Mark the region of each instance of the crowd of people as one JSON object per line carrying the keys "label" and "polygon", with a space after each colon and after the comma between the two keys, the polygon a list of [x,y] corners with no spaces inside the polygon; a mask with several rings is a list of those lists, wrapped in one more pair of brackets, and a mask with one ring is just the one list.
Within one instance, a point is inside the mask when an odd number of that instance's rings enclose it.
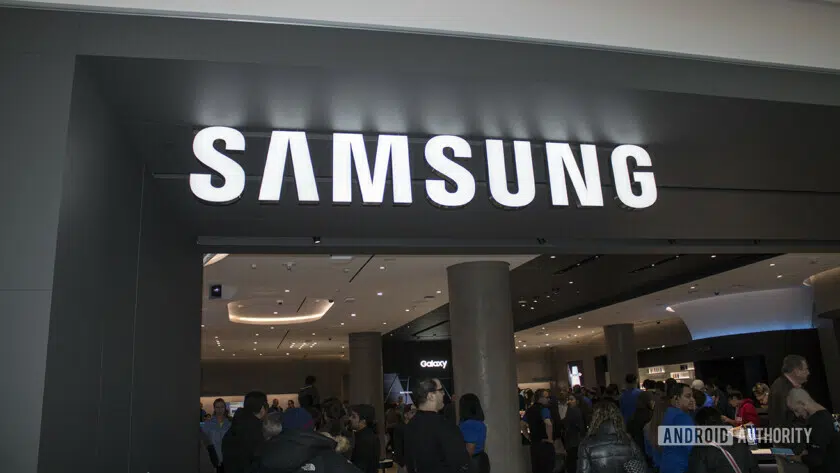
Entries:
{"label": "crowd of people", "polygon": [[807,382],[809,374],[807,361],[801,356],[791,355],[784,358],[781,376],[770,386],[760,382],[752,388],[754,400],[731,386],[721,390],[715,381],[694,380],[689,386],[672,378],[665,381],[644,380],[640,389],[636,373],[625,376],[625,389],[621,392],[616,385],[589,391],[580,386],[553,395],[546,389],[520,393],[520,409],[525,410],[521,422],[523,439],[530,444],[532,473],[644,473],[759,473],[759,467],[749,442],[737,441],[730,445],[713,445],[701,447],[659,445],[659,426],[729,426],[742,429],[750,426],[811,428],[811,434],[804,443],[768,446],[789,448],[794,454],[778,458],[779,464],[803,464],[812,473],[840,472],[840,426],[831,413],[814,401],[803,386]]}
{"label": "crowd of people", "polygon": [[[420,381],[413,389],[414,404],[408,407],[401,396],[396,403],[386,406],[386,446],[382,449],[376,423],[376,411],[372,405],[349,405],[336,399],[320,400],[313,376],[308,378],[298,397],[299,408],[291,400],[284,411],[275,399],[270,405],[266,394],[256,391],[246,394],[242,407],[230,416],[227,403],[221,398],[214,402],[212,415],[202,412],[201,436],[202,440],[201,458],[204,472],[227,473],[295,473],[299,472],[372,473],[379,471],[384,453],[400,472],[415,473],[490,473],[489,457],[485,451],[486,431],[481,403],[475,394],[466,394],[460,397],[456,410],[453,404],[444,405],[445,391],[438,379]],[[451,416],[454,411],[459,413],[457,420]]]}

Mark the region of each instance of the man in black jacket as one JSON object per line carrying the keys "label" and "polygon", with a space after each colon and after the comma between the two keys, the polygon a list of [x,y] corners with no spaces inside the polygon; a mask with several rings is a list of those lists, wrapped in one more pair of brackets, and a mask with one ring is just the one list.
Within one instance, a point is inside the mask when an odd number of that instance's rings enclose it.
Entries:
{"label": "man in black jacket", "polygon": [[266,394],[258,391],[247,393],[244,399],[243,407],[235,412],[231,427],[225,435],[222,444],[223,468],[226,473],[247,473],[252,463],[256,458],[258,450],[264,441],[262,426],[262,422],[267,414],[269,406]]}
{"label": "man in black jacket", "polygon": [[418,404],[418,410],[405,430],[405,460],[408,473],[465,473],[469,470],[470,460],[463,437],[458,427],[445,419],[439,412],[443,408],[444,390],[438,379],[423,380],[413,387],[413,396]]}
{"label": "man in black jacket", "polygon": [[787,407],[787,398],[791,389],[798,387],[802,387],[807,381],[810,373],[806,359],[798,355],[788,355],[783,359],[782,374],[772,383],[769,401],[769,427],[790,427],[797,424],[796,415]]}
{"label": "man in black jacket", "polygon": [[355,405],[350,408],[351,413],[350,418],[351,425],[355,433],[354,436],[355,439],[351,459],[352,463],[360,470],[365,473],[376,473],[378,469],[380,456],[380,440],[377,434],[375,426],[375,410],[373,406],[369,405]]}
{"label": "man in black jacket", "polygon": [[336,442],[327,436],[312,431],[313,422],[304,409],[292,409],[286,412],[294,411],[284,426],[284,414],[279,412],[270,414],[265,420],[264,433],[267,440],[261,447],[257,461],[249,472],[258,473],[360,473],[357,469],[336,451]]}
{"label": "man in black jacket", "polygon": [[[717,447],[708,445],[692,448],[689,457],[689,463],[688,472],[695,473],[729,473],[734,471],[727,457],[723,452],[725,450],[738,466],[742,473],[761,473],[756,459],[750,450],[749,444],[735,439],[733,445]],[[695,420],[697,426],[724,426],[721,412],[712,407],[703,407],[696,412]]]}
{"label": "man in black jacket", "polygon": [[814,401],[808,393],[802,388],[794,388],[789,393],[787,403],[790,409],[800,418],[807,420],[807,426],[812,430],[807,442],[806,448],[800,455],[801,461],[807,465],[810,473],[835,473],[840,472],[840,424],[834,418],[829,411]]}
{"label": "man in black jacket", "polygon": [[554,427],[550,411],[548,407],[550,402],[549,391],[545,389],[538,389],[535,393],[535,403],[525,411],[525,421],[528,426],[530,445],[532,473],[551,473],[554,468],[555,457],[554,442]]}

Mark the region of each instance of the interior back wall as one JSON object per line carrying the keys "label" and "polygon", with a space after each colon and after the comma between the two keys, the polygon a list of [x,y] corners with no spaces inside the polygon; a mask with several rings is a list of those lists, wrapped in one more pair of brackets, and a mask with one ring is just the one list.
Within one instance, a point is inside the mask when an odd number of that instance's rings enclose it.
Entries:
{"label": "interior back wall", "polygon": [[250,391],[257,390],[269,393],[296,393],[304,384],[306,376],[316,376],[320,398],[336,397],[342,400],[346,398],[349,367],[349,362],[337,360],[268,360],[264,361],[201,361],[201,396],[243,395]]}

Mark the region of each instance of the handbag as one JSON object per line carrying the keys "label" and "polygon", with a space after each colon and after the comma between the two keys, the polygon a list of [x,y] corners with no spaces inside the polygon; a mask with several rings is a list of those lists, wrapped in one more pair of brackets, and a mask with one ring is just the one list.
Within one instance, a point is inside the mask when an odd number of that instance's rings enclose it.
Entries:
{"label": "handbag", "polygon": [[740,468],[735,461],[731,454],[720,446],[715,444],[714,446],[719,449],[732,467],[735,473],[742,473]]}

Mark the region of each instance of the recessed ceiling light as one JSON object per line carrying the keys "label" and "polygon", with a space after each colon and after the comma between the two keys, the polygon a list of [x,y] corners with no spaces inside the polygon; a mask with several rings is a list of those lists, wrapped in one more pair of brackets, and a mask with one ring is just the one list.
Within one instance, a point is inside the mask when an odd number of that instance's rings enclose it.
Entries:
{"label": "recessed ceiling light", "polygon": [[716,258],[717,255],[711,255],[711,258]]}
{"label": "recessed ceiling light", "polygon": [[672,313],[676,311],[670,306],[667,306],[665,310]]}
{"label": "recessed ceiling light", "polygon": [[410,309],[405,309],[405,312],[410,312]]}
{"label": "recessed ceiling light", "polygon": [[384,294],[381,292],[377,292],[377,296],[381,296]]}
{"label": "recessed ceiling light", "polygon": [[221,348],[221,351],[225,351],[225,349],[223,348]]}
{"label": "recessed ceiling light", "polygon": [[535,309],[532,305],[530,308],[531,310],[535,310]]}
{"label": "recessed ceiling light", "polygon": [[527,344],[523,344],[523,347],[527,347]]}
{"label": "recessed ceiling light", "polygon": [[550,256],[550,259],[556,259],[556,257],[557,256],[554,255]]}
{"label": "recessed ceiling light", "polygon": [[237,355],[234,353],[231,355],[235,357]]}
{"label": "recessed ceiling light", "polygon": [[285,289],[284,291],[285,293],[289,293],[290,291],[290,289]]}
{"label": "recessed ceiling light", "polygon": [[582,317],[578,317],[578,320],[582,320]]}
{"label": "recessed ceiling light", "polygon": [[272,313],[275,315],[277,315],[279,313],[275,311],[275,312]]}
{"label": "recessed ceiling light", "polygon": [[437,290],[436,292],[437,294],[441,294],[443,292],[441,290]]}
{"label": "recessed ceiling light", "polygon": [[259,333],[256,333],[255,336],[259,336]]}
{"label": "recessed ceiling light", "polygon": [[272,330],[274,330],[274,327],[272,326],[269,328]]}
{"label": "recessed ceiling light", "polygon": [[580,325],[577,326],[578,330],[579,329],[583,327]]}
{"label": "recessed ceiling light", "polygon": [[387,322],[384,322],[381,324],[386,325],[387,325]]}
{"label": "recessed ceiling light", "polygon": [[776,278],[781,278],[784,276],[780,274],[776,276],[778,277]]}
{"label": "recessed ceiling light", "polygon": [[346,347],[343,345],[340,347],[343,349]]}
{"label": "recessed ceiling light", "polygon": [[549,336],[551,334],[547,333],[546,332],[545,336]]}
{"label": "recessed ceiling light", "polygon": [[690,290],[695,290],[696,288],[696,286],[690,286]]}
{"label": "recessed ceiling light", "polygon": [[387,268],[384,266],[380,266],[379,268],[380,270],[384,270]]}
{"label": "recessed ceiling light", "polygon": [[771,267],[775,267],[776,264],[775,263],[771,263],[770,266]]}
{"label": "recessed ceiling light", "polygon": [[665,345],[662,345],[661,348],[665,348]]}
{"label": "recessed ceiling light", "polygon": [[572,336],[576,337],[579,335],[575,334]]}
{"label": "recessed ceiling light", "polygon": [[259,356],[263,356],[263,354],[261,353],[259,353]]}
{"label": "recessed ceiling light", "polygon": [[255,345],[259,343],[256,341],[253,342]]}
{"label": "recessed ceiling light", "polygon": [[573,281],[569,281],[569,284],[574,284],[574,282]]}
{"label": "recessed ceiling light", "polygon": [[205,325],[203,324],[202,323],[201,328],[205,328]]}
{"label": "recessed ceiling light", "polygon": [[340,325],[343,326],[346,324],[343,322],[341,322]]}
{"label": "recessed ceiling light", "polygon": [[351,317],[356,317],[356,314],[355,313],[351,313]]}
{"label": "recessed ceiling light", "polygon": [[315,336],[316,334],[317,333],[312,333],[312,336]]}

